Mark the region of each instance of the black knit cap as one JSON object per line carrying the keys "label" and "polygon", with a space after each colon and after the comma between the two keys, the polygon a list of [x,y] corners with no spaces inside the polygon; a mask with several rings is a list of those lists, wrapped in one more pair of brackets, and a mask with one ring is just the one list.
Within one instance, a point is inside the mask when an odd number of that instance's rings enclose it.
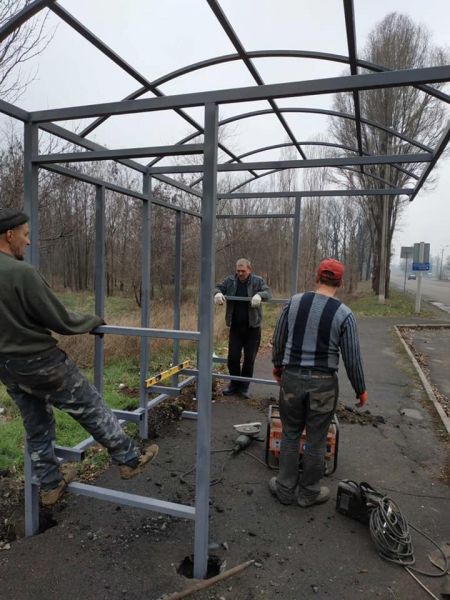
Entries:
{"label": "black knit cap", "polygon": [[2,208],[0,211],[0,234],[2,234],[9,230],[13,229],[18,226],[28,222],[29,218],[27,214],[23,212],[16,209],[10,208]]}

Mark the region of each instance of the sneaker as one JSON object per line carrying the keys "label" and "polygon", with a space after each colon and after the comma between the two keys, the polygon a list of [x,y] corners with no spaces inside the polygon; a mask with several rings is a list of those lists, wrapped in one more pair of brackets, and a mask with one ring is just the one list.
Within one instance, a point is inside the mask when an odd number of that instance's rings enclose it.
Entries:
{"label": "sneaker", "polygon": [[63,478],[56,487],[48,490],[41,490],[40,494],[42,506],[47,507],[52,506],[58,502],[64,494],[69,483],[74,480],[77,475],[78,469],[77,465],[66,463],[61,466],[61,473]]}
{"label": "sneaker", "polygon": [[285,498],[279,496],[277,485],[277,479],[276,477],[272,477],[269,481],[269,489],[272,495],[276,497],[279,501],[281,503],[285,505],[289,505],[293,503],[292,502],[293,498],[289,499]]}
{"label": "sneaker", "polygon": [[248,391],[246,390],[241,390],[240,392],[240,396],[245,399],[250,399],[250,395]]}
{"label": "sneaker", "polygon": [[323,486],[324,487],[320,487],[320,491],[317,496],[307,497],[298,497],[297,501],[299,506],[306,508],[316,504],[320,504],[324,503],[329,500],[330,496],[330,491],[327,487]]}
{"label": "sneaker", "polygon": [[130,479],[142,472],[145,466],[153,460],[158,454],[159,448],[155,443],[146,448],[144,452],[139,456],[137,464],[133,466],[126,464],[119,465],[119,471],[121,479]]}
{"label": "sneaker", "polygon": [[238,393],[238,389],[234,387],[230,386],[226,388],[222,391],[222,393],[225,397],[226,396],[236,395]]}

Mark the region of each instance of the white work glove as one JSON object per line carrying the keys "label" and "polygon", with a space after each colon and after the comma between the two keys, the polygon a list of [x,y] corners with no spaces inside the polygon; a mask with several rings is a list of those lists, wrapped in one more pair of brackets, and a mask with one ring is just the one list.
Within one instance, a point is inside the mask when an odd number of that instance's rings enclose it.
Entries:
{"label": "white work glove", "polygon": [[223,305],[225,300],[225,299],[224,295],[220,292],[219,292],[215,294],[214,299],[214,303],[217,305]]}
{"label": "white work glove", "polygon": [[262,299],[260,295],[258,294],[256,294],[252,297],[251,302],[251,307],[255,308],[260,306]]}

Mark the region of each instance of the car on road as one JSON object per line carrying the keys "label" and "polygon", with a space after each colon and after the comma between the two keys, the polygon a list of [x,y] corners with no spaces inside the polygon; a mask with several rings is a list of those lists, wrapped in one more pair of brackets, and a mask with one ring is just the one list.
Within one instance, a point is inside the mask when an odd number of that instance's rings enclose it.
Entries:
{"label": "car on road", "polygon": [[410,273],[408,276],[408,280],[416,280],[416,274],[414,273]]}

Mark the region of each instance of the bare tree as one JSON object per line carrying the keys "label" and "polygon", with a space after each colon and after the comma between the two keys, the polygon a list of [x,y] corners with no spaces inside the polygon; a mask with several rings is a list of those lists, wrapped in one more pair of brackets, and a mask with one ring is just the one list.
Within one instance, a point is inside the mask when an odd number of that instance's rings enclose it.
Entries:
{"label": "bare tree", "polygon": [[[361,113],[363,117],[377,122],[432,147],[436,144],[441,134],[445,107],[440,101],[413,86],[399,88],[373,90],[360,93]],[[392,12],[379,22],[369,36],[364,53],[364,59],[391,69],[409,69],[445,63],[444,51],[432,45],[430,35],[424,27],[415,23],[407,16]],[[386,197],[382,199],[378,197],[360,201],[366,221],[366,232],[370,233],[373,244],[373,270],[372,287],[375,292],[379,292],[383,202],[388,202],[387,263],[385,278],[385,297],[389,296],[389,266],[392,240],[398,217],[406,201],[398,198]],[[362,187],[384,189],[386,181],[393,187],[404,187],[412,177],[407,172],[419,174],[424,165],[412,164],[403,170],[391,165],[378,165],[364,168],[364,172],[355,170],[342,171],[342,180],[348,188]],[[417,152],[417,147],[382,130],[366,125],[362,125],[363,150],[370,154],[405,154]],[[331,129],[336,141],[346,145],[355,145],[355,124],[347,119],[337,119],[332,122]],[[334,108],[345,113],[353,113],[353,101],[351,93],[336,96]]]}
{"label": "bare tree", "polygon": [[[21,68],[24,64],[43,52],[51,40],[52,35],[45,31],[48,11],[42,11],[36,16],[30,19],[10,34],[0,45],[0,98],[10,101],[17,100],[34,77],[36,73],[29,74],[25,77]],[[31,2],[31,0],[0,0],[0,28]]]}

